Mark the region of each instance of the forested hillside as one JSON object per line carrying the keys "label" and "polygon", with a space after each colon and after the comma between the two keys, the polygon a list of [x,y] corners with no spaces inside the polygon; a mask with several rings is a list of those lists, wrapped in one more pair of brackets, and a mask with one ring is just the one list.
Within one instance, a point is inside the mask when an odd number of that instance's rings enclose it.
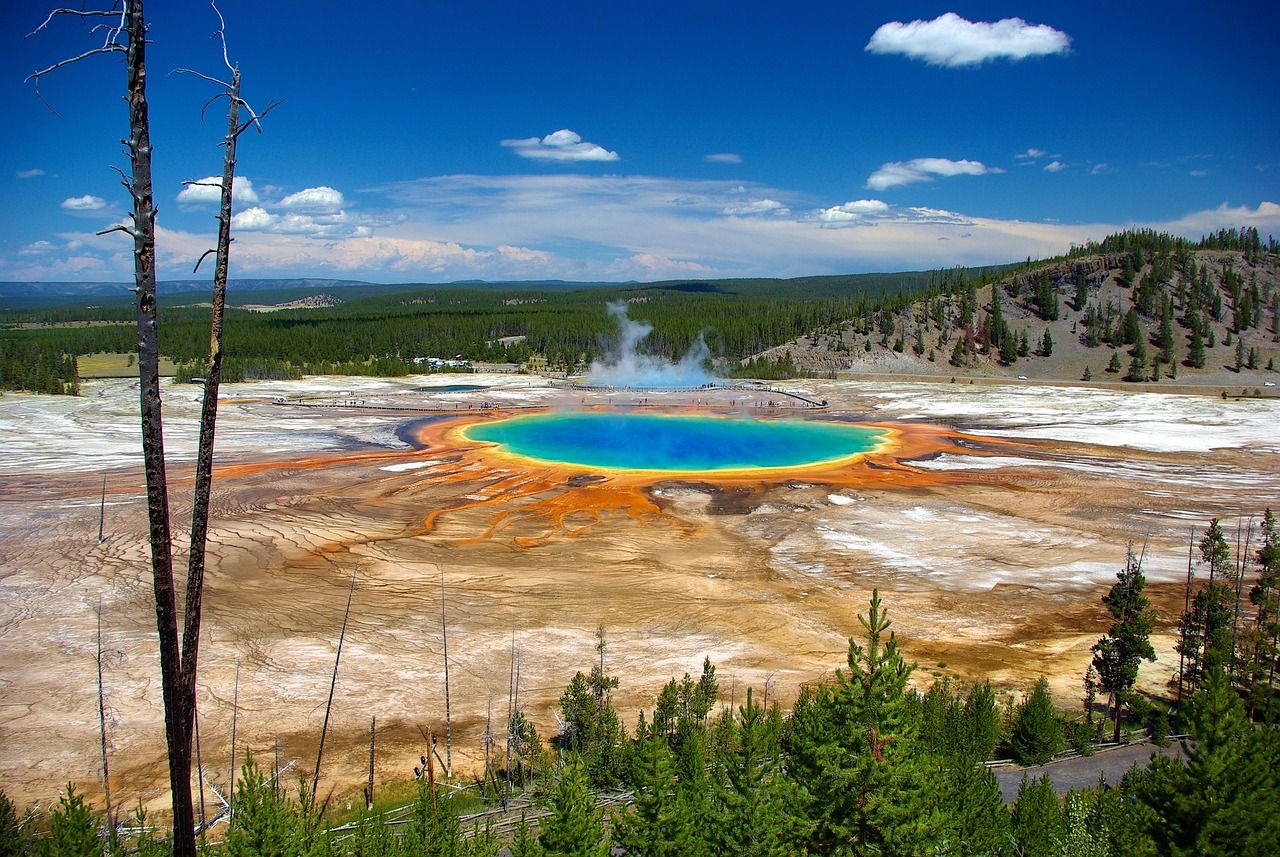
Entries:
{"label": "forested hillside", "polygon": [[1280,356],[1280,260],[1274,240],[1264,244],[1256,230],[1226,230],[1195,243],[1150,231],[1125,232],[1071,251],[1067,257],[1019,266],[990,285],[950,276],[934,283],[918,299],[897,310],[887,307],[818,329],[759,356],[769,360],[787,359],[801,373],[827,374],[835,371],[955,374],[1025,375],[1060,380],[1120,380],[1138,382],[1199,378],[1211,383],[1253,385],[1277,379],[1276,363]]}
{"label": "forested hillside", "polygon": [[[413,358],[461,356],[472,361],[521,365],[537,355],[551,371],[580,371],[605,352],[615,327],[605,308],[611,301],[627,301],[629,316],[655,327],[643,345],[654,354],[677,360],[702,335],[721,373],[767,378],[857,372],[950,375],[1030,376],[1058,380],[1188,381],[1256,388],[1280,376],[1280,247],[1251,230],[1227,230],[1194,242],[1151,231],[1119,233],[1055,259],[997,268],[775,280],[672,281],[652,284],[542,288],[521,284],[444,285],[384,293],[386,286],[352,286],[337,293],[246,292],[254,301],[279,300],[275,305],[231,308],[226,315],[226,380],[299,377],[304,374],[405,375],[419,370]],[[48,392],[75,391],[74,355],[132,352],[136,337],[128,305],[29,308],[0,311],[0,387]],[[207,307],[161,301],[160,349],[185,378],[202,376],[209,326]]]}
{"label": "forested hillside", "polygon": [[[347,299],[336,305],[288,308],[266,313],[236,307],[227,311],[224,372],[227,380],[291,377],[320,373],[401,375],[420,370],[411,361],[417,357],[461,355],[469,360],[521,364],[535,354],[545,358],[552,370],[570,370],[588,365],[605,350],[616,327],[604,308],[612,301],[627,301],[631,318],[651,322],[655,331],[644,343],[653,353],[678,358],[703,334],[712,353],[727,365],[811,330],[884,307],[899,310],[938,273],[911,273],[770,280],[677,281],[640,285],[538,290],[523,284],[418,287],[392,294],[361,295],[367,286],[338,291]],[[32,353],[50,353],[55,357],[132,351],[136,337],[129,308],[116,305],[10,310],[0,316],[0,386],[27,389],[18,372],[3,367]],[[161,354],[186,367],[185,374],[200,376],[208,338],[208,308],[162,301],[159,324]],[[254,291],[251,299],[261,302],[264,294],[298,300],[297,294]]]}

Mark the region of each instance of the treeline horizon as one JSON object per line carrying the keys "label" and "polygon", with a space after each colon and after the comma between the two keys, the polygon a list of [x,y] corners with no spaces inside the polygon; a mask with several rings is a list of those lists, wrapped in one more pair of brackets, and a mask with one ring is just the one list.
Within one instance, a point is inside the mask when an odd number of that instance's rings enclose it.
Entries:
{"label": "treeline horizon", "polygon": [[[552,371],[571,371],[607,354],[615,328],[604,307],[612,301],[626,300],[631,317],[655,327],[642,346],[653,355],[677,360],[702,335],[721,371],[731,376],[749,372],[741,363],[777,345],[851,324],[869,338],[874,331],[900,351],[912,345],[922,355],[931,315],[944,305],[958,317],[940,322],[944,333],[967,319],[954,351],[949,335],[936,346],[958,366],[973,360],[980,345],[1011,363],[1034,347],[1045,353],[1052,347],[1048,340],[1020,341],[1002,325],[998,305],[978,315],[975,291],[991,283],[1033,281],[1037,270],[1088,253],[1146,253],[1148,259],[1178,253],[1180,273],[1187,254],[1197,250],[1229,250],[1252,255],[1277,252],[1275,238],[1264,243],[1255,229],[1221,231],[1195,242],[1148,230],[1123,232],[1052,259],[983,268],[771,280],[684,280],[572,290],[537,290],[520,286],[442,287],[368,296],[332,307],[258,312],[228,307],[224,346],[227,381],[294,378],[309,374],[407,375],[419,372],[413,358],[462,356],[470,361],[523,364],[537,354]],[[131,306],[0,311],[0,325],[24,323],[121,322],[78,327],[0,328],[0,388],[32,389],[26,375],[6,365],[43,359],[50,366],[62,366],[68,356],[132,351],[135,344]],[[160,353],[182,367],[183,377],[202,377],[210,310],[160,301]],[[1144,298],[1142,308],[1148,315],[1178,307],[1178,323],[1193,329],[1198,316],[1213,311],[1210,286],[1192,278],[1194,307],[1187,311],[1187,298],[1156,307]],[[1117,328],[1129,339],[1136,321],[1100,306],[1088,329],[1111,343]],[[753,370],[768,378],[784,378],[795,366],[758,358]],[[1041,282],[1028,283],[1029,294],[1049,303],[1034,306],[1046,318],[1058,304]],[[62,373],[55,376],[65,390],[73,391],[78,378]],[[1256,325],[1267,306],[1254,303],[1252,321]],[[923,318],[907,319],[923,303]],[[499,339],[524,337],[505,346]]]}

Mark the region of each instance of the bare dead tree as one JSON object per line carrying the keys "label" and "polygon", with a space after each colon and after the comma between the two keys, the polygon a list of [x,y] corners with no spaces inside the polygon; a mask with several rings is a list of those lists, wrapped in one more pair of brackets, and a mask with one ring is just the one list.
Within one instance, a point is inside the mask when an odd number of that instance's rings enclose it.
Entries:
{"label": "bare dead tree", "polygon": [[206,824],[206,813],[204,789],[204,774],[202,762],[198,710],[194,712],[193,722],[196,772],[199,816],[198,829],[203,830]]}
{"label": "bare dead tree", "polygon": [[[1184,594],[1184,609],[1182,622],[1189,622],[1189,615],[1193,574],[1192,566],[1195,541],[1195,528],[1192,526],[1189,538],[1187,573]],[[1185,663],[1185,645],[1180,645],[1175,719],[1180,730],[1182,729],[1181,711],[1184,689]],[[1181,642],[1185,643],[1185,633]]]}
{"label": "bare dead tree", "polygon": [[236,737],[238,710],[238,689],[240,664],[237,659],[234,683],[231,730],[230,763],[228,793],[228,819],[234,812],[236,760]]}
{"label": "bare dead tree", "polygon": [[513,627],[512,632],[511,650],[509,668],[509,682],[506,753],[506,782],[502,805],[506,809],[509,801],[512,785],[512,746],[514,738],[512,731],[515,713],[515,676],[516,652],[515,631]]}
{"label": "bare dead tree", "polygon": [[195,857],[194,824],[190,784],[190,740],[182,704],[183,684],[180,668],[161,411],[156,313],[155,228],[145,54],[147,29],[142,0],[125,0],[106,10],[53,9],[33,34],[41,32],[59,17],[68,16],[85,21],[105,19],[90,30],[103,35],[103,44],[34,72],[26,80],[35,82],[37,96],[42,77],[60,68],[101,53],[124,53],[130,134],[124,142],[131,169],[129,176],[120,170],[122,183],[132,198],[131,225],[118,224],[103,232],[123,232],[133,239],[139,363],[141,426],[153,578],[174,825],[174,852],[180,857]]}
{"label": "bare dead tree", "polygon": [[[130,133],[124,143],[131,173],[117,170],[132,200],[129,224],[114,225],[99,234],[121,232],[133,238],[137,320],[140,410],[149,530],[173,816],[174,853],[180,857],[195,857],[196,847],[191,788],[191,750],[195,716],[195,684],[208,505],[208,482],[211,471],[213,432],[216,413],[216,383],[211,397],[206,387],[192,531],[192,572],[188,576],[185,604],[185,634],[180,652],[164,451],[157,328],[155,220],[145,54],[147,29],[142,0],[116,0],[109,9],[53,9],[31,36],[44,30],[62,16],[95,23],[89,31],[103,40],[101,44],[29,74],[42,101],[39,84],[46,74],[99,54],[124,54]],[[225,294],[235,140],[244,129],[238,122],[238,109],[248,106],[239,98],[239,75],[227,58],[224,23],[217,7],[224,62],[232,72],[232,84],[224,84],[231,105],[218,247],[221,293]],[[221,366],[221,312],[212,337],[212,352]],[[261,117],[248,110],[255,126]]]}
{"label": "bare dead tree", "polygon": [[486,719],[486,725],[483,740],[485,757],[483,779],[483,793],[488,794],[491,784],[490,780],[491,776],[491,753],[493,741],[492,726],[492,693],[490,689],[488,696]]}
{"label": "bare dead tree", "polygon": [[97,646],[96,657],[99,723],[100,727],[101,769],[105,804],[104,827],[109,830],[114,827],[108,765],[106,711],[103,676],[102,615],[101,599],[99,599],[96,615],[97,621]]}
{"label": "bare dead tree", "polygon": [[[213,83],[221,89],[206,105],[225,97],[228,102],[227,127],[223,141],[224,157],[220,194],[219,226],[216,248],[205,252],[196,263],[195,271],[210,253],[216,254],[212,303],[209,364],[205,376],[193,501],[181,658],[182,676],[189,686],[184,687],[184,694],[193,710],[200,632],[201,608],[210,507],[214,443],[223,356],[222,346],[225,299],[229,270],[233,190],[239,137],[251,126],[262,132],[260,119],[280,104],[274,101],[259,116],[240,95],[241,77],[238,65],[233,65],[228,57],[224,18],[215,3],[210,3],[220,23],[216,35],[221,43],[223,63],[230,75],[230,81],[224,81],[191,69],[177,69],[178,73],[189,74]],[[240,111],[243,107],[250,117],[241,124]]]}
{"label": "bare dead tree", "polygon": [[100,502],[100,513],[98,539],[98,544],[101,544],[104,540],[105,510],[105,499],[107,478],[104,474]]}
{"label": "bare dead tree", "polygon": [[317,754],[316,763],[311,786],[309,812],[314,810],[316,796],[321,769],[323,754],[343,645],[349,618],[356,580],[356,574],[353,569],[351,581],[332,672],[331,681]]}
{"label": "bare dead tree", "polygon": [[444,571],[441,567],[440,572],[441,602],[441,621],[443,648],[444,674],[445,722],[445,778],[451,777],[451,716],[447,625],[445,613],[445,588]]}
{"label": "bare dead tree", "polygon": [[370,735],[368,776],[366,790],[366,810],[371,811],[373,807],[375,765],[376,735],[376,716],[371,717]]}

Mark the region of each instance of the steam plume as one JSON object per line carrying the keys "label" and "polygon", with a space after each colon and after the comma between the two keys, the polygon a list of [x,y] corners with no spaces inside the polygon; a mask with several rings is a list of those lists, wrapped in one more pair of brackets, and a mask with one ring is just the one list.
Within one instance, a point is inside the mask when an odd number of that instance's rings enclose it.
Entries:
{"label": "steam plume", "polygon": [[607,305],[608,313],[619,323],[620,331],[616,351],[611,351],[604,361],[594,361],[587,375],[591,383],[615,386],[649,388],[698,386],[712,383],[717,379],[703,367],[710,353],[701,333],[680,361],[672,363],[659,357],[640,353],[637,346],[653,331],[651,323],[629,320],[626,301],[616,301]]}

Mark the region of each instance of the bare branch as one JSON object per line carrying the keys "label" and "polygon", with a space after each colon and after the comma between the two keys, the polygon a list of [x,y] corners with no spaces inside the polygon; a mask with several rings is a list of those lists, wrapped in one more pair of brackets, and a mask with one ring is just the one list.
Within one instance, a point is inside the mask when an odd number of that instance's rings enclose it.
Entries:
{"label": "bare branch", "polygon": [[209,106],[224,97],[229,97],[229,93],[219,93],[206,101],[201,110],[201,120],[204,121],[206,112]]}
{"label": "bare branch", "polygon": [[126,49],[122,46],[116,45],[106,45],[98,48],[91,49],[71,58],[61,60],[43,69],[34,71],[24,79],[24,83],[34,80],[38,82],[40,77],[60,68],[80,61],[96,54],[117,52],[124,53]]}
{"label": "bare branch", "polygon": [[230,84],[228,83],[190,68],[176,68],[173,72],[193,75],[215,84],[226,89],[230,89]]}
{"label": "bare branch", "polygon": [[210,248],[204,252],[198,260],[193,269],[193,273],[196,273],[204,260],[206,258],[211,254],[217,253],[217,248]]}
{"label": "bare branch", "polygon": [[229,60],[225,32],[225,19],[216,4],[216,0],[211,0],[211,5],[219,20],[219,27],[217,34],[221,40],[223,57],[224,63],[228,69],[234,76],[235,70]]}
{"label": "bare branch", "polygon": [[116,172],[121,178],[121,183],[132,195],[133,185],[131,180],[125,172],[119,167],[115,165],[109,165],[109,168]]}
{"label": "bare branch", "polygon": [[102,10],[93,10],[62,8],[56,8],[51,11],[43,22],[34,30],[27,34],[25,38],[30,38],[47,28],[54,18],[60,15],[69,15],[81,18],[100,17],[123,17],[123,13],[120,9]]}
{"label": "bare branch", "polygon": [[104,230],[94,233],[98,236],[102,236],[116,232],[122,232],[134,238],[137,237],[136,233],[128,227],[119,224]]}
{"label": "bare branch", "polygon": [[262,134],[261,120],[267,116],[270,112],[283,103],[283,100],[278,100],[271,102],[265,110],[260,114],[256,114],[250,105],[242,99],[238,99],[241,106],[249,113],[251,118],[239,126],[236,132],[236,136],[238,136],[251,125],[256,127],[259,133]]}
{"label": "bare branch", "polygon": [[223,185],[219,182],[215,183],[204,181],[185,180],[180,183],[187,187],[198,186],[216,188],[221,189]]}

